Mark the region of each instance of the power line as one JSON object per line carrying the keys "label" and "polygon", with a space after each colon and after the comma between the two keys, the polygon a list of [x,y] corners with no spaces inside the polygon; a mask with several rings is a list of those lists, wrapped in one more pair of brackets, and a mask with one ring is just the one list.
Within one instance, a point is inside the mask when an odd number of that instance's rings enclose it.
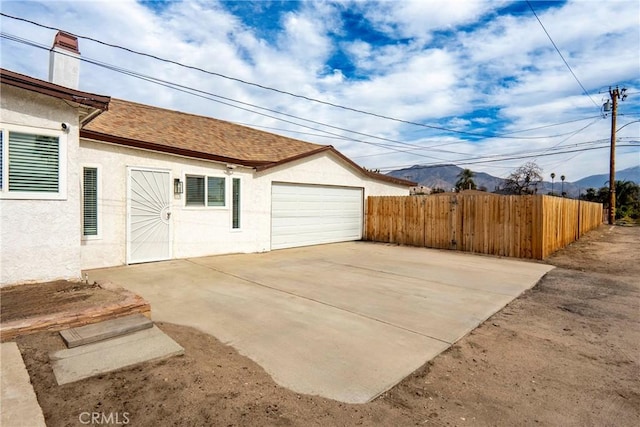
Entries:
{"label": "power line", "polygon": [[566,138],[550,147],[543,152],[546,152],[557,147],[558,147],[571,138],[579,133],[583,131],[592,125],[595,124],[598,119],[596,119],[582,128],[578,130]]}
{"label": "power line", "polygon": [[[320,122],[303,118],[252,104],[236,100],[230,98],[149,76],[85,57],[80,57],[82,61],[133,77],[176,90],[195,96],[245,111],[271,118],[291,124],[325,133],[331,137],[372,145],[389,150],[442,161],[448,160],[434,156],[412,152],[414,151],[430,149],[428,150],[450,154],[459,154],[463,155],[468,154],[448,150],[436,149],[432,146],[423,146],[389,139],[330,125]],[[341,135],[269,115],[211,98],[212,97],[219,98],[228,101],[268,111],[277,114],[281,114],[293,118],[332,128],[394,143],[413,148],[408,150],[402,150],[393,145],[376,143],[352,138],[347,138]],[[46,46],[15,36],[4,33],[0,33],[2,37],[7,39],[42,49],[48,49]]]}
{"label": "power line", "polygon": [[[423,127],[425,128],[464,135],[488,138],[515,139],[538,139],[549,138],[549,136],[529,137],[514,137],[498,134],[479,133],[459,130],[401,119],[392,117],[342,105],[290,92],[234,77],[228,76],[224,74],[207,70],[202,68],[186,64],[129,48],[106,42],[87,36],[80,35],[66,32],[76,37],[106,46],[122,50],[134,54],[151,58],[162,62],[197,71],[214,76],[219,77],[262,89],[267,90],[321,104],[341,109],[375,117],[400,123]],[[28,23],[39,27],[57,31],[65,31],[58,28],[38,23],[34,21],[0,12],[0,16]]]}
{"label": "power line", "polygon": [[[157,84],[229,106],[282,121],[299,126],[319,131],[341,139],[346,139],[385,148],[403,153],[414,150],[399,150],[397,147],[386,144],[381,144],[350,138],[346,138],[341,135],[275,117],[214,99],[209,96],[216,97],[238,103],[255,107],[279,114],[287,114],[224,97],[204,91],[148,76],[88,58],[84,57],[81,60],[110,70]],[[509,158],[505,158],[489,160],[486,155],[483,157],[474,157],[463,160],[468,162],[461,164],[472,164],[511,160]],[[14,41],[30,45],[30,46],[42,49],[48,49],[47,47],[18,37],[2,33],[2,37]],[[426,149],[431,148],[387,139],[389,141],[418,149]],[[291,115],[287,115],[300,120],[309,121],[324,126],[334,127],[333,126]],[[448,161],[434,156],[420,155],[412,152],[411,154],[443,161]],[[376,138],[376,136],[365,134],[347,129],[333,127],[348,132],[352,132]],[[456,154],[467,154],[443,150],[433,150]],[[594,123],[591,123],[575,132],[571,132],[574,134],[584,129]],[[496,157],[505,155],[493,155],[488,158]],[[583,119],[572,120],[572,121],[583,120]],[[553,154],[563,154],[561,153],[550,153]]]}
{"label": "power line", "polygon": [[592,102],[599,111],[601,107],[595,102],[578,78],[564,57],[542,22],[538,16],[529,0],[526,1],[538,22],[551,42],[553,46],[576,81],[582,89],[584,93]]}
{"label": "power line", "polygon": [[325,135],[309,132],[297,131],[292,129],[280,128],[271,126],[261,125],[254,124],[250,123],[235,121],[230,121],[230,122],[238,125],[251,127],[272,130],[270,131],[275,131],[291,133],[318,137],[323,138],[336,139],[346,141],[350,141],[350,138],[342,136],[337,136]]}
{"label": "power line", "polygon": [[[515,155],[522,154],[531,154],[539,152],[543,153],[549,151],[553,150],[556,146],[552,146],[554,147],[540,149],[531,151],[532,150],[527,150],[507,153],[497,154],[491,154],[466,158],[460,160],[467,160],[489,158],[493,158],[503,156]],[[608,140],[601,139],[599,140],[589,141],[580,143],[572,144],[572,145],[563,147],[562,149],[584,145],[604,143]],[[374,157],[389,154],[387,153],[375,153],[377,154],[372,154],[357,156],[353,156],[352,159],[358,159],[368,157]],[[404,153],[409,153],[413,150],[409,149],[407,150],[403,150]],[[624,137],[627,138],[632,138],[630,137]]]}
{"label": "power line", "polygon": [[[344,136],[280,118],[241,107],[209,97],[218,95],[191,88],[137,73],[87,58],[80,58],[86,62],[118,72],[127,75],[180,91],[229,106],[286,122],[298,126],[315,130],[332,135],[338,138],[344,138]],[[456,161],[456,164],[466,165],[498,162],[532,157],[541,155],[527,155],[492,159],[489,157],[502,157],[505,155],[495,155],[488,157],[474,157],[460,161]],[[351,139],[349,140],[386,148],[403,153],[408,150],[399,150],[397,147],[386,144],[373,143],[369,141]],[[564,154],[602,148],[607,147],[596,147],[592,148],[586,148],[579,150],[572,150],[555,153],[541,154],[544,156]],[[438,158],[434,156],[422,155],[415,153],[410,153],[419,156],[449,162],[449,160]],[[30,44],[35,47],[46,49],[48,48],[23,40],[21,42]],[[622,144],[621,147],[627,147],[629,146],[638,147],[638,145],[628,144]],[[3,38],[13,39],[12,37],[2,33]],[[597,143],[597,141],[583,143]],[[240,102],[234,100],[228,99],[234,102]],[[405,144],[411,147],[412,144]],[[20,41],[17,37],[15,41]],[[307,119],[297,118],[301,120]]]}
{"label": "power line", "polygon": [[[458,159],[455,161],[462,161],[479,159],[492,158],[524,154],[532,154],[540,152],[542,154],[558,148],[560,144],[553,145],[554,146],[537,150],[527,150],[508,153],[469,157],[468,158]],[[564,149],[572,147],[576,147],[584,145],[599,144],[607,142],[605,139],[596,140],[572,144],[559,149]],[[387,153],[377,153],[375,154],[371,154],[351,157],[354,159],[359,159],[367,157],[374,157],[389,154]],[[592,125],[593,122],[573,134],[572,136]],[[401,152],[411,154],[412,149],[408,149]],[[622,137],[619,139],[633,139],[633,137]],[[565,142],[570,138],[567,138],[561,142]]]}
{"label": "power line", "polygon": [[[221,99],[264,110],[299,120],[305,121],[335,129],[362,135],[373,138],[394,142],[397,144],[413,147],[421,147],[414,144],[389,139],[363,133],[292,115],[219,95],[209,92],[153,77],[85,57],[79,57],[81,61],[104,68],[122,74],[185,93],[231,107],[305,128],[325,133],[334,137],[376,146],[386,148],[393,151],[402,151],[395,146],[387,144],[371,142],[353,138],[347,138],[342,135],[270,115],[219,100]],[[0,33],[1,37],[10,40],[29,45],[38,48],[48,50],[47,47],[34,42],[4,33]],[[432,151],[443,152],[453,154],[465,154],[446,150],[434,150],[429,147]],[[436,159],[446,161],[444,159],[433,156],[413,154],[422,157]],[[67,55],[63,51],[58,54]]]}
{"label": "power line", "polygon": [[[456,160],[459,161],[467,161],[487,159],[497,159],[512,156],[526,155],[526,156],[540,153],[542,155],[547,152],[552,151],[552,149],[544,148],[545,149],[533,150],[526,150],[517,152],[498,154],[487,155],[481,156],[474,156]],[[602,138],[601,140],[597,140],[574,144],[574,147],[585,145],[602,144],[608,142]],[[563,149],[567,149],[572,147],[564,147]]]}
{"label": "power line", "polygon": [[[506,135],[510,134],[519,133],[546,128],[558,126],[571,123],[592,119],[601,118],[601,115],[595,115],[597,116],[592,116],[578,119],[574,119],[558,123],[550,124],[522,130],[519,130],[502,133],[501,135]],[[556,135],[559,136],[563,136],[572,132],[562,135]]]}
{"label": "power line", "polygon": [[[460,162],[456,161],[455,165],[466,165],[499,162],[513,160],[517,160],[539,156],[552,156],[580,152],[603,149],[609,149],[608,145],[598,147],[592,147],[573,150],[569,150],[561,152],[547,153],[541,155],[537,154],[497,159],[470,161]],[[417,166],[413,165],[404,165],[380,167],[379,170],[394,170],[398,168],[413,168],[418,169],[441,165],[439,163],[431,163]],[[620,144],[616,147],[633,147],[640,148],[640,144],[634,143],[636,144]],[[634,142],[640,142],[639,140]]]}
{"label": "power line", "polygon": [[[547,125],[539,126],[527,129],[512,131],[501,134],[504,135],[524,132],[546,128],[593,119],[601,119],[600,115],[595,116],[591,116]],[[234,122],[234,123],[242,125],[274,130],[301,134],[322,137],[326,137],[327,136],[310,133],[302,132],[289,129],[265,126],[261,125],[255,125],[250,123]],[[467,142],[464,140],[457,140],[433,145],[421,146],[421,148],[429,148],[462,143]],[[547,136],[546,138],[551,138],[569,135],[575,132],[575,131],[565,133]],[[327,138],[335,138],[337,139],[350,140],[346,137],[329,137]],[[535,137],[539,139],[543,137]],[[618,115],[622,117],[622,114]]]}

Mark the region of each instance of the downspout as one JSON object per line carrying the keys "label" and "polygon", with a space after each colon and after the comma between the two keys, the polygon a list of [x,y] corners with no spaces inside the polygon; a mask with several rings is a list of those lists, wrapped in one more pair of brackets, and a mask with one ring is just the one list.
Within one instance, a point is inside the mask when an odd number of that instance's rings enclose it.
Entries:
{"label": "downspout", "polygon": [[88,124],[91,121],[103,112],[103,110],[99,109],[95,109],[94,111],[88,114],[85,118],[81,120],[81,128]]}

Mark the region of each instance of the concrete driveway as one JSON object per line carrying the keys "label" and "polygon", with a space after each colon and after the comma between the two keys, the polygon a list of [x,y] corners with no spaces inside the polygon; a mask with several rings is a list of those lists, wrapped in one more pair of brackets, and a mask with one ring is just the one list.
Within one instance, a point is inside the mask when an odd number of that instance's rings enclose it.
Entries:
{"label": "concrete driveway", "polygon": [[534,284],[553,267],[541,264],[445,251],[360,242],[351,242],[276,251],[262,254],[240,254],[178,260],[87,271],[91,280],[108,280],[140,294],[151,303],[154,320],[192,326],[230,345],[262,366],[276,382],[297,392],[318,395],[349,403],[365,403],[387,390],[463,336]]}

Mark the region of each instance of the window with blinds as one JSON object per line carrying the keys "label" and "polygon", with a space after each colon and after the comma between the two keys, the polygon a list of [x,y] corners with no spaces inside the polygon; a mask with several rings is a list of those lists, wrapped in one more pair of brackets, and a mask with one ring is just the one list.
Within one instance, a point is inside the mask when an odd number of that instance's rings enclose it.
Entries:
{"label": "window with blinds", "polygon": [[217,177],[207,177],[207,206],[225,206],[225,178]]}
{"label": "window with blinds", "polygon": [[91,167],[85,167],[83,170],[83,236],[98,236],[98,172],[97,168]]}
{"label": "window with blinds", "polygon": [[224,177],[210,177],[186,175],[186,206],[197,206],[220,207],[226,206],[226,181]]}
{"label": "window with blinds", "polygon": [[25,192],[34,192],[55,193],[59,192],[59,172],[60,168],[59,141],[57,137],[37,135],[17,132],[9,132],[8,145],[8,191]]}
{"label": "window with blinds", "polygon": [[233,178],[232,183],[232,229],[240,229],[240,188],[241,180],[238,178]]}
{"label": "window with blinds", "polygon": [[205,178],[201,176],[186,176],[186,206],[205,206]]}

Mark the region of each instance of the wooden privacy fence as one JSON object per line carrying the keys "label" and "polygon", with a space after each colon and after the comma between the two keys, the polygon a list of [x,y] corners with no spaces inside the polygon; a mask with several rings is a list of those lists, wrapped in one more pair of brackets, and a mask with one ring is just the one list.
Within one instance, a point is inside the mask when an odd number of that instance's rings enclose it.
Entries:
{"label": "wooden privacy fence", "polygon": [[583,234],[599,226],[602,222],[602,204],[543,195],[525,196],[507,196],[488,194],[441,194],[425,196],[368,197],[365,224],[365,240],[463,251],[522,258],[542,259],[579,238]]}

